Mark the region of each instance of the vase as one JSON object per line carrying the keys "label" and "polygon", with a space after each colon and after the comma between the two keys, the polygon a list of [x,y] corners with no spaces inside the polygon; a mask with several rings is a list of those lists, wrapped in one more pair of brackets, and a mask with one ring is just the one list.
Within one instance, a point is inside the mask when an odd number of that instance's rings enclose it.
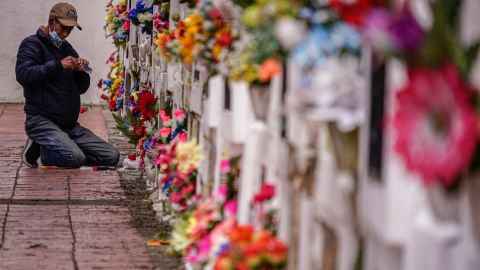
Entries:
{"label": "vase", "polygon": [[447,192],[444,187],[438,185],[434,185],[436,186],[429,187],[427,191],[428,198],[432,212],[436,220],[443,223],[458,223],[460,218],[459,214],[460,198],[458,191],[454,192]]}
{"label": "vase", "polygon": [[265,122],[267,118],[269,105],[270,95],[270,89],[269,85],[256,85],[250,87],[250,95],[255,116],[258,120]]}
{"label": "vase", "polygon": [[480,173],[477,173],[467,178],[467,190],[468,202],[470,207],[472,231],[476,239],[478,244],[480,245]]}

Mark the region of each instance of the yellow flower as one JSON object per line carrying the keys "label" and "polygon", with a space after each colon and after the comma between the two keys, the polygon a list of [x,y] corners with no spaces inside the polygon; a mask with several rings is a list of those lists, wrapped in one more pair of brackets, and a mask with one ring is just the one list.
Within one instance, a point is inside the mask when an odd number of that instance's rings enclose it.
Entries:
{"label": "yellow flower", "polygon": [[123,81],[123,78],[121,77],[117,77],[114,81],[111,88],[116,91],[120,86]]}
{"label": "yellow flower", "polygon": [[203,33],[203,18],[197,13],[193,13],[184,20],[185,30],[183,34],[178,38],[179,45],[178,49],[178,53],[182,56],[182,61],[187,64],[191,63],[198,52],[197,46],[201,43],[200,39]]}
{"label": "yellow flower", "polygon": [[216,60],[214,61],[219,61],[220,59],[220,58],[222,51],[222,46],[221,46],[217,44],[217,45],[214,46],[212,50],[212,54],[214,59]]}
{"label": "yellow flower", "polygon": [[193,215],[188,218],[188,226],[186,230],[187,235],[190,235],[193,230],[197,225],[197,221],[195,217]]}
{"label": "yellow flower", "polygon": [[176,152],[175,162],[179,171],[183,173],[187,173],[191,169],[195,169],[199,167],[200,163],[204,158],[202,151],[202,145],[197,144],[196,140],[190,140],[192,141],[179,143],[176,147],[175,154]]}

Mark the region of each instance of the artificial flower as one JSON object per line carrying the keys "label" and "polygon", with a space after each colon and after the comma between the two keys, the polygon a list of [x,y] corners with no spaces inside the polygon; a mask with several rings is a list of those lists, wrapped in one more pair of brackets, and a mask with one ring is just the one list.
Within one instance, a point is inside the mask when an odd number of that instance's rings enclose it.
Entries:
{"label": "artificial flower", "polygon": [[166,138],[171,134],[172,130],[172,128],[168,127],[163,127],[165,128],[161,128],[159,131],[159,134],[164,138]]}
{"label": "artificial flower", "polygon": [[278,60],[274,59],[271,58],[264,61],[259,67],[259,81],[263,82],[267,82],[271,80],[276,75],[280,74],[281,70],[282,69],[281,64]]}
{"label": "artificial flower", "polygon": [[230,160],[226,159],[225,159],[221,161],[220,168],[220,172],[223,174],[225,174],[231,171]]}
{"label": "artificial flower", "polygon": [[389,31],[392,38],[393,45],[397,51],[404,52],[417,53],[420,49],[425,39],[426,35],[425,31],[422,28],[419,23],[411,13],[410,11],[404,10],[393,20],[389,27]]}
{"label": "artificial flower", "polygon": [[176,109],[174,112],[175,118],[178,122],[182,122],[184,121],[186,116],[184,110],[180,109]]}
{"label": "artificial flower", "polygon": [[143,121],[147,121],[151,119],[151,118],[155,116],[155,107],[157,103],[157,97],[152,93],[148,91],[143,91],[145,92],[142,92],[138,95],[137,108],[141,116]]}
{"label": "artificial flower", "polygon": [[409,82],[396,94],[397,106],[393,121],[397,136],[395,144],[395,148],[405,162],[407,168],[420,174],[425,185],[429,186],[437,183],[448,187],[452,185],[458,175],[468,167],[473,156],[477,142],[477,121],[475,112],[469,99],[468,88],[453,64],[447,64],[437,69],[415,68],[409,68]]}
{"label": "artificial flower", "polygon": [[199,164],[204,158],[202,153],[202,149],[201,145],[197,144],[196,139],[188,142],[182,142],[178,143],[175,150],[176,152],[175,161],[178,167],[178,170],[183,173],[187,173],[191,168],[198,168]]}
{"label": "artificial flower", "polygon": [[383,5],[384,1],[382,0],[358,0],[354,1],[334,0],[328,0],[328,1],[332,8],[336,11],[343,20],[355,26],[359,26],[363,23],[365,15],[374,7]]}
{"label": "artificial flower", "polygon": [[188,138],[187,134],[184,132],[180,132],[178,136],[179,141],[182,142],[186,142]]}
{"label": "artificial flower", "polygon": [[272,185],[265,183],[263,184],[262,184],[260,192],[254,195],[253,203],[261,203],[265,201],[270,200],[275,194],[275,187]]}
{"label": "artificial flower", "polygon": [[278,40],[283,47],[287,50],[291,50],[305,37],[306,33],[306,29],[305,25],[301,22],[295,19],[288,16],[286,16],[276,20],[274,28],[275,34]]}

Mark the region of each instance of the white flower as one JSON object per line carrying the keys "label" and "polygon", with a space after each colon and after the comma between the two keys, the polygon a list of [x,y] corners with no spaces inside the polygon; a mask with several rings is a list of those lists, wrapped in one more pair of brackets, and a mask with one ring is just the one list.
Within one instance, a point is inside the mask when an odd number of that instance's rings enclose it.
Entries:
{"label": "white flower", "polygon": [[152,21],[152,14],[148,12],[146,13],[141,13],[138,15],[138,19],[141,24],[142,24],[147,21]]}
{"label": "white flower", "polygon": [[299,100],[302,105],[301,107],[306,108],[306,113],[310,118],[325,121],[335,121],[342,131],[347,131],[351,130],[360,124],[364,120],[363,105],[362,98],[364,94],[366,84],[365,78],[359,71],[359,59],[353,56],[347,57],[345,56],[341,58],[335,57],[327,58],[324,64],[315,68],[308,74],[304,74],[298,89]]}
{"label": "white flower", "polygon": [[280,43],[285,49],[289,50],[294,48],[305,36],[306,32],[305,25],[301,22],[292,18],[288,17],[283,17],[276,21],[274,28],[275,34]]}

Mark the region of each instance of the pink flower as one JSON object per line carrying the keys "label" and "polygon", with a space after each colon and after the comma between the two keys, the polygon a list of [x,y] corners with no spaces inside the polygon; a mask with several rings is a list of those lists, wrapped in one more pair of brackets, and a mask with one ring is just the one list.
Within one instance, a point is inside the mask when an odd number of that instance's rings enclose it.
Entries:
{"label": "pink flower", "polygon": [[226,203],[225,202],[224,209],[225,215],[228,217],[233,217],[235,216],[237,212],[237,208],[238,204],[236,200],[231,200]]}
{"label": "pink flower", "polygon": [[171,133],[172,129],[168,127],[166,127],[161,129],[160,128],[159,132],[162,137],[163,138],[167,138]]}
{"label": "pink flower", "polygon": [[231,171],[230,162],[228,159],[224,159],[226,160],[222,160],[220,166],[220,170],[222,174],[226,174]]}
{"label": "pink flower", "polygon": [[477,129],[477,121],[475,112],[469,99],[467,87],[453,64],[448,64],[438,69],[413,68],[409,70],[409,80],[407,85],[396,94],[397,108],[393,120],[394,127],[397,133],[395,148],[402,157],[409,169],[418,173],[423,177],[424,184],[428,186],[438,182],[448,187],[453,184],[457,176],[469,166],[477,143],[476,133]]}
{"label": "pink flower", "polygon": [[199,255],[203,257],[203,256],[207,257],[209,253],[211,248],[211,242],[209,238],[210,237],[204,237],[206,238],[202,238],[199,242]]}
{"label": "pink flower", "polygon": [[161,117],[162,123],[165,126],[170,126],[171,124],[171,117],[167,115],[168,116]]}
{"label": "pink flower", "polygon": [[176,117],[177,121],[182,122],[184,121],[186,116],[185,117],[185,112],[181,109],[177,109],[174,111],[175,119]]}
{"label": "pink flower", "polygon": [[192,195],[192,194],[195,190],[195,186],[193,185],[189,185],[184,187],[183,187],[181,191],[181,193],[182,197],[186,198],[187,197],[191,195]]}
{"label": "pink flower", "polygon": [[183,198],[180,196],[181,195],[175,192],[172,192],[170,196],[170,200],[174,203],[177,203]]}
{"label": "pink flower", "polygon": [[218,194],[218,199],[222,201],[224,201],[226,198],[228,192],[228,188],[227,185],[222,185],[219,187]]}
{"label": "pink flower", "polygon": [[159,112],[160,117],[163,118],[167,115],[165,110],[163,109],[162,108]]}
{"label": "pink flower", "polygon": [[180,134],[179,132],[178,138],[180,142],[186,142],[188,140],[187,135],[185,132],[181,132]]}

